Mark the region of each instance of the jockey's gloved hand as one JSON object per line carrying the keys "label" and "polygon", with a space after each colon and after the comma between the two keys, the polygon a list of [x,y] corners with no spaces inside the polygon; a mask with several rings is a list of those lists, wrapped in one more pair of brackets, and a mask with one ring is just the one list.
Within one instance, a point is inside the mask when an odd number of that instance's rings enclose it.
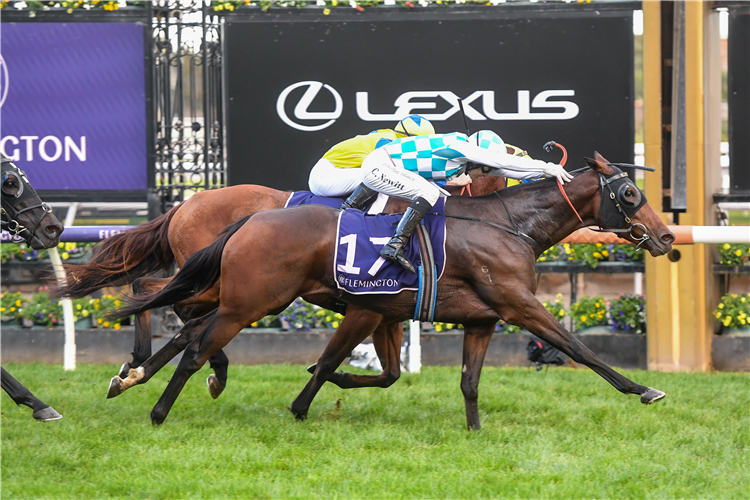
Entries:
{"label": "jockey's gloved hand", "polygon": [[446,182],[446,184],[450,186],[464,186],[470,184],[472,181],[471,177],[466,173],[462,173],[462,174]]}
{"label": "jockey's gloved hand", "polygon": [[556,177],[561,184],[565,184],[565,182],[569,182],[573,180],[573,176],[569,173],[559,164],[547,163],[542,172],[548,177]]}

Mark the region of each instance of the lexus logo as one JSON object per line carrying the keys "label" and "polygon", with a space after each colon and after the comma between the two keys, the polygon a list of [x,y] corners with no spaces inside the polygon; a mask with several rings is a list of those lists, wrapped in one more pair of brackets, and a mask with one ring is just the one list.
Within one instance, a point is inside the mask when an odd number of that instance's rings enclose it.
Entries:
{"label": "lexus logo", "polygon": [[[331,125],[341,116],[343,106],[342,99],[339,93],[329,85],[314,81],[303,81],[291,85],[284,89],[278,97],[276,106],[278,114],[282,121],[293,128],[304,131],[318,131],[326,128]],[[307,86],[307,89],[297,104],[294,109],[294,117],[298,120],[329,120],[323,124],[312,126],[308,126],[300,124],[290,119],[286,113],[285,106],[287,98],[292,91],[302,86]],[[320,91],[322,87],[331,93],[335,101],[335,109],[331,112],[311,112],[307,109]]]}
{"label": "lexus logo", "polygon": [[[502,108],[515,107],[513,112],[497,112],[496,107],[495,90],[478,90],[463,99],[466,118],[477,121],[556,120],[569,120],[579,116],[579,106],[574,102],[558,98],[575,96],[575,90],[542,90],[532,98],[529,90],[517,90],[514,104],[507,102],[502,103]],[[293,128],[304,131],[318,131],[330,126],[341,116],[343,107],[341,95],[330,86],[316,81],[304,81],[290,85],[282,91],[277,100],[277,112],[282,121]],[[354,104],[358,118],[366,122],[400,120],[411,114],[416,113],[431,121],[443,121],[460,112],[459,98],[453,91],[406,91],[394,100],[395,111],[391,113],[374,113],[369,110],[369,92],[355,92]],[[309,112],[308,108],[323,87],[330,92],[335,101],[335,110],[331,112]],[[295,121],[288,116],[285,108],[287,99],[291,92],[305,85],[306,90],[294,108]],[[305,120],[329,120],[322,124],[311,126],[298,123]],[[446,104],[450,107],[445,112],[436,112],[439,104]]]}
{"label": "lexus logo", "polygon": [[8,93],[9,83],[9,79],[7,65],[0,53],[0,108],[2,107],[6,99]]}

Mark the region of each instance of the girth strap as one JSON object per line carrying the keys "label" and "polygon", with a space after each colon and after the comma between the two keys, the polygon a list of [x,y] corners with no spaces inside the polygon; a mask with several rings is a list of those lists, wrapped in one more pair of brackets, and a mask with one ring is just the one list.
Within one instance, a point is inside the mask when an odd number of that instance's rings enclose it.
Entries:
{"label": "girth strap", "polygon": [[419,224],[414,233],[414,237],[417,242],[421,260],[421,264],[418,269],[419,277],[419,283],[417,301],[414,316],[414,320],[421,321],[432,322],[434,318],[435,307],[436,303],[437,279],[437,269],[433,252],[430,236],[424,224]]}

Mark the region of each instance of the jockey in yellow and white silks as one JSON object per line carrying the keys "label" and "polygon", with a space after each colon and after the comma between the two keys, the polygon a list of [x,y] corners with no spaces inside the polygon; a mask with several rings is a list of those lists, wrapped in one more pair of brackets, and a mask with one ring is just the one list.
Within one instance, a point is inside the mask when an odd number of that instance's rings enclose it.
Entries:
{"label": "jockey in yellow and white silks", "polygon": [[492,168],[491,174],[518,179],[536,179],[546,176],[555,177],[564,183],[573,178],[560,165],[508,154],[504,142],[493,131],[486,130],[475,133],[470,138],[461,133],[437,134],[397,139],[371,152],[363,163],[363,184],[372,190],[413,202],[404,215],[392,239],[381,249],[381,257],[398,262],[409,271],[415,272],[414,267],[403,254],[403,248],[411,234],[424,216],[437,201],[442,191],[438,186],[444,182],[454,185],[465,185],[471,181],[466,171],[466,164],[470,162]]}
{"label": "jockey in yellow and white silks", "polygon": [[361,208],[367,201],[378,194],[363,186],[361,166],[365,158],[374,150],[397,139],[410,136],[434,134],[434,128],[429,121],[418,115],[410,115],[397,123],[393,130],[387,129],[373,131],[369,134],[357,136],[334,145],[314,166],[309,177],[309,187],[311,192],[318,196],[338,197],[353,194],[343,208]]}

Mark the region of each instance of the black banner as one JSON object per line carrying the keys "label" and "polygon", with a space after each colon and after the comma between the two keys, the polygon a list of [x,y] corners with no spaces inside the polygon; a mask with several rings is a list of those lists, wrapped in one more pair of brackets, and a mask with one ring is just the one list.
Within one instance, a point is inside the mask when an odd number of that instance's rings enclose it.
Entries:
{"label": "black banner", "polygon": [[560,159],[559,150],[546,154],[541,145],[553,139],[569,149],[568,169],[580,168],[595,149],[611,161],[633,162],[634,133],[634,61],[632,11],[608,11],[503,13],[489,8],[471,15],[427,17],[423,19],[363,15],[344,21],[289,14],[270,19],[259,16],[246,22],[228,17],[225,29],[229,172],[229,184],[251,183],[289,190],[307,189],[307,177],[312,166],[335,142],[380,128],[392,128],[400,118],[416,112],[431,120],[437,132],[465,131],[456,98],[463,99],[471,132],[490,128],[508,143],[526,149],[532,157],[556,162]]}

